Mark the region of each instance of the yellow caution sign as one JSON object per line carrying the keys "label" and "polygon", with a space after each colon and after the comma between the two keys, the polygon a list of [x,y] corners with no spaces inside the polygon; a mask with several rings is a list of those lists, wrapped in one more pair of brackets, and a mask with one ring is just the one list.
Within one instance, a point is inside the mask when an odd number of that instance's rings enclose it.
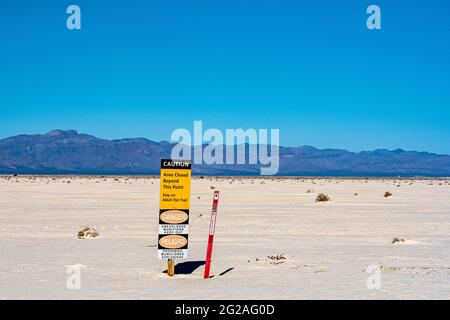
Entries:
{"label": "yellow caution sign", "polygon": [[191,162],[182,160],[161,159],[160,184],[160,201],[159,224],[158,249],[158,257],[161,259],[183,259],[187,258],[190,197],[191,171]]}

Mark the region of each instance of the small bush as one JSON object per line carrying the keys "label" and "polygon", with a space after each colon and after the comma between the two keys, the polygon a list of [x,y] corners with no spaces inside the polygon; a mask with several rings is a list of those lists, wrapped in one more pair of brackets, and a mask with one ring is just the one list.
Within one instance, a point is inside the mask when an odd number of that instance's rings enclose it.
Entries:
{"label": "small bush", "polygon": [[284,256],[284,254],[279,254],[281,255],[272,256],[274,255],[268,256],[269,261],[270,259],[270,264],[272,264],[276,265],[284,263],[284,261],[281,261],[287,259]]}
{"label": "small bush", "polygon": [[329,196],[323,193],[319,193],[321,194],[318,194],[316,198],[316,202],[325,202],[330,201],[330,200]]}
{"label": "small bush", "polygon": [[392,243],[393,244],[398,243],[405,242],[405,239],[401,238],[395,238],[397,237],[393,238]]}
{"label": "small bush", "polygon": [[386,198],[392,196],[392,193],[388,192],[385,192],[384,197]]}
{"label": "small bush", "polygon": [[95,238],[99,236],[99,235],[98,231],[94,228],[93,227],[85,226],[79,231],[77,235],[78,239],[80,239]]}

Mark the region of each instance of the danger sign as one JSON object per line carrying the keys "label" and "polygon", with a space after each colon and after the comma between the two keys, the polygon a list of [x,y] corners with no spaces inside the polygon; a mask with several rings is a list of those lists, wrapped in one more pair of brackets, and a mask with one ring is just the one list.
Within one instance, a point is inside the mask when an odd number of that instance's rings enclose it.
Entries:
{"label": "danger sign", "polygon": [[179,160],[161,159],[160,184],[160,201],[159,224],[158,247],[158,257],[161,259],[183,259],[187,258],[190,197],[191,165],[190,161]]}

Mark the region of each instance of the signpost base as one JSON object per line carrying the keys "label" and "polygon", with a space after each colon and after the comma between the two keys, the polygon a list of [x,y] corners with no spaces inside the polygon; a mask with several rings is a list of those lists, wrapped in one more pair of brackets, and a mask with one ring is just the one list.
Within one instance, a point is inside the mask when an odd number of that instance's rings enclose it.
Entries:
{"label": "signpost base", "polygon": [[206,256],[204,274],[204,279],[208,279],[210,276],[210,268],[212,252],[213,242],[214,235],[209,235],[208,240],[207,252]]}
{"label": "signpost base", "polygon": [[175,273],[175,268],[174,270],[175,266],[174,259],[168,259],[168,276],[173,276]]}

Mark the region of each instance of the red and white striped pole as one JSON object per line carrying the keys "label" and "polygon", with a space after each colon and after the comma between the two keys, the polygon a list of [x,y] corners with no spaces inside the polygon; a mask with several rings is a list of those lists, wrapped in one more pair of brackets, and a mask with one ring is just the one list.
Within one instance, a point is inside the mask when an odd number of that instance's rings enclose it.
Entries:
{"label": "red and white striped pole", "polygon": [[214,235],[216,223],[217,211],[218,204],[219,198],[219,191],[214,191],[212,208],[210,226],[209,231],[208,244],[207,248],[205,266],[204,275],[204,279],[208,279],[209,277],[212,252]]}

